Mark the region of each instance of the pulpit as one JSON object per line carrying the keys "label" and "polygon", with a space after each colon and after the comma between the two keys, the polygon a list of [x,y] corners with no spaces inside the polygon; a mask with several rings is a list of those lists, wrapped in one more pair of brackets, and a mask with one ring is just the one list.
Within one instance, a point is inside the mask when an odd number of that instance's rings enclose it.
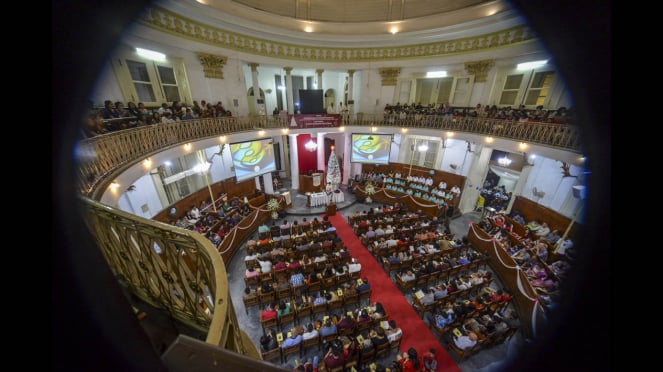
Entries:
{"label": "pulpit", "polygon": [[325,177],[324,173],[314,173],[310,175],[299,175],[299,192],[302,193],[310,192],[313,193],[319,192],[324,190],[325,181]]}
{"label": "pulpit", "polygon": [[331,202],[327,204],[326,208],[326,212],[327,216],[335,216],[336,212],[336,203]]}

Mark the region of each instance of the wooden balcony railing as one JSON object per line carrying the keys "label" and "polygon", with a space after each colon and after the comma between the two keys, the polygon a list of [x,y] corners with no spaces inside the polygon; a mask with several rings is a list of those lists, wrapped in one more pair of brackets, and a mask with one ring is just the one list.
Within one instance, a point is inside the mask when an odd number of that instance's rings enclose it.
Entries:
{"label": "wooden balcony railing", "polygon": [[177,319],[182,322],[207,333],[206,342],[249,355],[258,355],[254,345],[246,341],[237,323],[229,291],[226,270],[222,257],[211,242],[199,234],[162,223],[142,218],[114,208],[109,207],[85,197],[81,197],[85,222],[115,276],[127,290],[156,307],[165,309]]}
{"label": "wooden balcony railing", "polygon": [[[102,185],[127,167],[151,155],[180,144],[233,133],[253,131],[257,128],[273,129],[292,128],[285,119],[271,117],[222,118],[189,120],[166,125],[160,124],[113,132],[81,141],[77,147],[79,186],[86,223],[111,268],[125,287],[137,296],[159,308],[167,308],[177,319],[207,332],[207,342],[248,355],[258,355],[254,345],[238,326],[228,289],[224,260],[230,258],[247,233],[268,217],[265,211],[255,210],[251,216],[218,251],[208,240],[198,234],[159,222],[142,218],[96,202],[103,190]],[[564,150],[577,151],[580,142],[578,128],[561,124],[529,123],[524,124],[476,118],[450,119],[435,117],[397,119],[382,115],[359,115],[343,118],[344,124],[353,126],[408,127],[428,129],[432,131],[447,130],[487,135],[540,144]],[[529,305],[525,302],[519,307],[528,309]]]}
{"label": "wooden balcony railing", "polygon": [[[287,120],[266,116],[262,117],[233,117],[198,119],[178,122],[166,125],[160,124],[135,128],[113,132],[84,140],[79,142],[77,152],[78,156],[79,190],[83,195],[93,197],[96,188],[118,170],[142,160],[148,156],[176,145],[227,134],[252,131],[256,128],[273,129],[285,128],[298,129],[288,125]],[[568,151],[580,152],[580,129],[572,125],[530,122],[526,123],[484,118],[456,118],[448,119],[441,116],[425,116],[417,120],[413,114],[403,119],[384,114],[370,115],[360,113],[352,117],[344,117],[343,125],[373,127],[371,126],[400,128],[405,127],[427,129],[434,131],[444,130],[477,134],[502,138],[547,146]]]}

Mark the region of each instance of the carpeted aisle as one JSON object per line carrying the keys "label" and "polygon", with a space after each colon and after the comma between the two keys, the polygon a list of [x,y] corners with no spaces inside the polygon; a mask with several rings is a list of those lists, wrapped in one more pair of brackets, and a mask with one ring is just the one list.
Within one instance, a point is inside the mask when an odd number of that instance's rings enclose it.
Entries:
{"label": "carpeted aisle", "polygon": [[403,338],[401,342],[401,351],[405,351],[413,346],[421,356],[431,348],[435,348],[438,361],[438,371],[461,371],[437,339],[416,312],[398,288],[371,254],[361,243],[348,224],[346,219],[340,212],[334,216],[330,216],[329,220],[336,229],[337,234],[347,247],[351,256],[357,259],[362,266],[361,273],[362,277],[367,277],[373,291],[371,301],[382,303],[388,315],[390,320],[395,320],[397,325],[403,330]]}

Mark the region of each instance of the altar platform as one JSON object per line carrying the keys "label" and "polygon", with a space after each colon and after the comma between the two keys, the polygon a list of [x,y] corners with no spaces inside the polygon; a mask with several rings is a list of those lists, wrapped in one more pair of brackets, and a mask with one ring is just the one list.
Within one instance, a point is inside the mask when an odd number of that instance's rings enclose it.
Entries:
{"label": "altar platform", "polygon": [[[283,183],[283,187],[277,191],[282,192],[290,191],[292,203],[291,207],[285,210],[285,213],[289,215],[320,215],[326,213],[326,204],[322,203],[321,205],[318,200],[309,201],[309,196],[296,190],[290,188],[290,180],[282,179]],[[344,200],[336,203],[336,210],[339,211],[352,205],[357,202],[357,198],[355,194],[348,192],[346,185],[341,185],[339,189],[343,193],[342,197],[337,196],[332,198],[337,200],[342,199]],[[312,206],[307,205],[311,202]]]}

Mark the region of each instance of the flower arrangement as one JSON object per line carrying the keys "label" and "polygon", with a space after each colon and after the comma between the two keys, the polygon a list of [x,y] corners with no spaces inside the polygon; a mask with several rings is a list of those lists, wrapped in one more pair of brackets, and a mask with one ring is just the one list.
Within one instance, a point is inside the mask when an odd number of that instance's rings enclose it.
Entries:
{"label": "flower arrangement", "polygon": [[374,185],[371,183],[373,182],[368,182],[365,187],[365,192],[367,196],[366,199],[366,203],[370,203],[373,201],[372,200],[371,196],[375,194],[376,191]]}
{"label": "flower arrangement", "polygon": [[273,198],[268,201],[267,205],[267,209],[271,212],[271,216],[274,220],[278,219],[278,210],[280,209],[280,205],[279,201],[275,198]]}

